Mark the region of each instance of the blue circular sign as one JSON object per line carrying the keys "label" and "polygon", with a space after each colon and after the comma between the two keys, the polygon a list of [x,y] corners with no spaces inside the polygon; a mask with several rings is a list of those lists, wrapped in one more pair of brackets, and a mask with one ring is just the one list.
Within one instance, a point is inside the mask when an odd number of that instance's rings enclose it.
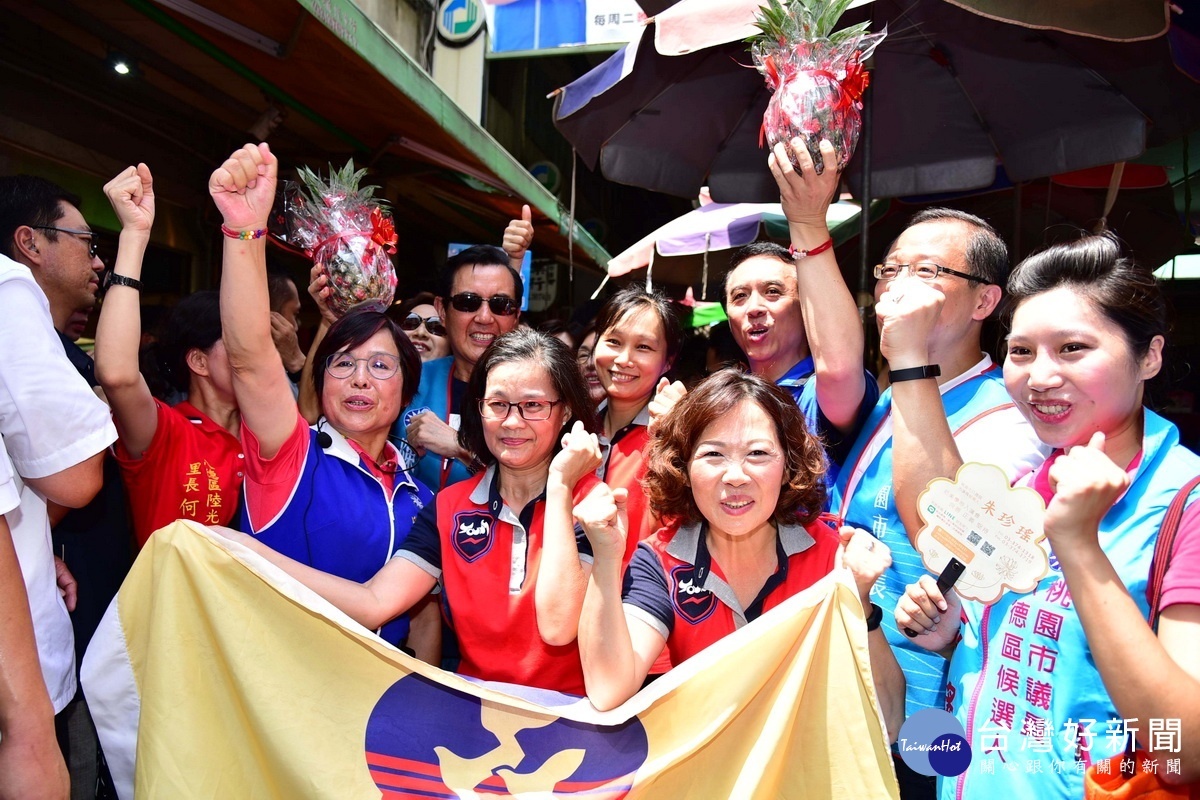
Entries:
{"label": "blue circular sign", "polygon": [[955,716],[943,710],[930,708],[916,712],[902,724],[896,746],[900,755],[906,764],[917,773],[928,776],[940,775],[947,777],[959,775],[967,769],[971,760],[971,750],[962,725]]}

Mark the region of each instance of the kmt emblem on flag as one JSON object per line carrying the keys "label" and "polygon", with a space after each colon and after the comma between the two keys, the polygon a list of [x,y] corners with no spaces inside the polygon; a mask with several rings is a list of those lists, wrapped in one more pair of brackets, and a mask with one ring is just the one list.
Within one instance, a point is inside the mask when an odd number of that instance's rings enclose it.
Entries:
{"label": "kmt emblem on flag", "polygon": [[193,522],[178,522],[152,535],[93,639],[83,665],[84,689],[121,798],[462,798],[533,797],[625,798],[898,798],[892,763],[871,681],[863,614],[848,574],[834,574],[676,668],[617,709],[600,714],[584,699],[543,690],[467,680],[409,658],[382,641],[265,560]]}

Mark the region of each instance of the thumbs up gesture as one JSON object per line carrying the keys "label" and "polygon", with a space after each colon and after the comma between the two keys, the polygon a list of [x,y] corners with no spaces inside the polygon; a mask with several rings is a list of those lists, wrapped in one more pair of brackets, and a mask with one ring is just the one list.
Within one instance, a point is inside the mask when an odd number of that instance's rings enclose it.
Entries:
{"label": "thumbs up gesture", "polygon": [[1106,440],[1103,432],[1095,432],[1088,444],[1072,447],[1052,464],[1048,473],[1049,483],[1054,495],[1047,507],[1043,528],[1060,559],[1071,548],[1087,544],[1096,545],[1099,525],[1104,516],[1130,484],[1130,479],[1125,470],[1113,462],[1105,450]]}
{"label": "thumbs up gesture", "polygon": [[505,230],[503,238],[503,248],[508,255],[514,268],[518,268],[533,241],[534,231],[530,206],[526,203],[522,208],[521,218],[511,220]]}

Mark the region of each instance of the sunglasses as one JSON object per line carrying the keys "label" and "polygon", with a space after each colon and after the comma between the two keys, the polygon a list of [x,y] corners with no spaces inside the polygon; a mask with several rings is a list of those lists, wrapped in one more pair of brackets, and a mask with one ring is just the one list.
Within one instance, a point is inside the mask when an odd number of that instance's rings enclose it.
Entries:
{"label": "sunglasses", "polygon": [[[451,305],[455,310],[465,313],[473,313],[479,310],[485,299],[477,294],[470,292],[464,292],[449,297]],[[490,312],[497,316],[512,316],[519,312],[519,305],[517,301],[504,295],[496,295],[486,299]]]}
{"label": "sunglasses", "polygon": [[442,321],[439,317],[435,316],[424,318],[415,313],[410,313],[398,324],[402,331],[409,332],[414,331],[423,324],[428,333],[435,336],[442,337],[446,336],[446,329]]}

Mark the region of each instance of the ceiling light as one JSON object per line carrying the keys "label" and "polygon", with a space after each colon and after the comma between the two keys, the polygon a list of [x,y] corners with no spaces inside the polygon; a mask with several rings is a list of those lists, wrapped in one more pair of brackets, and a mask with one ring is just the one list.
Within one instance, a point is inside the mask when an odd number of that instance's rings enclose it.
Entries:
{"label": "ceiling light", "polygon": [[137,70],[137,65],[135,61],[119,51],[113,50],[109,50],[106,62],[108,67],[121,76],[127,76],[136,74]]}

